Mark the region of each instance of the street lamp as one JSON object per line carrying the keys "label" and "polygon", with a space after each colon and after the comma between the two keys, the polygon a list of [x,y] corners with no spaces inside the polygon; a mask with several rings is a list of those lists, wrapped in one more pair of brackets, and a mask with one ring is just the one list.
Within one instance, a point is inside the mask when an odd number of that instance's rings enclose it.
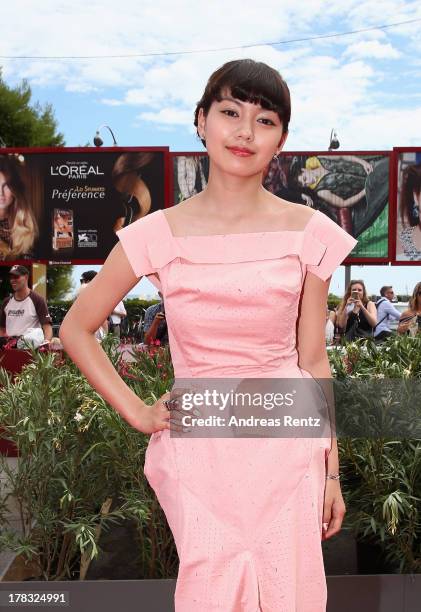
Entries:
{"label": "street lamp", "polygon": [[111,128],[107,125],[101,125],[97,130],[94,139],[94,144],[96,147],[100,147],[103,145],[103,141],[101,137],[100,136],[100,132],[103,128],[107,128],[109,131],[113,139],[113,146],[117,146],[117,142],[115,138],[114,134]]}
{"label": "street lamp", "polygon": [[339,149],[340,145],[337,134],[334,128],[331,131],[329,148],[328,149],[329,151]]}

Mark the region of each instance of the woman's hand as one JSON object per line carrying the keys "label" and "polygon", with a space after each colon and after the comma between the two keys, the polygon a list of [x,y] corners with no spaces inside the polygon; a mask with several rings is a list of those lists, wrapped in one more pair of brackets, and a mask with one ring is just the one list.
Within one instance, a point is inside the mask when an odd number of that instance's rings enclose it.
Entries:
{"label": "woman's hand", "polygon": [[313,199],[307,194],[302,193],[301,196],[301,197],[305,204],[306,205],[310,207],[313,207],[314,205]]}
{"label": "woman's hand", "polygon": [[350,312],[356,312],[361,308],[362,304],[362,303],[357,297],[357,299],[350,297],[349,297],[346,303],[347,307],[348,305],[352,305],[353,306],[353,310]]}
{"label": "woman's hand", "polygon": [[403,313],[399,322],[397,330],[397,333],[401,334],[405,334],[414,324],[416,317],[416,315],[411,316],[406,314],[407,313]]}
{"label": "woman's hand", "polygon": [[367,162],[367,161],[360,158],[360,162],[366,172],[367,175],[371,173],[373,171],[373,167],[371,163]]}
{"label": "woman's hand", "polygon": [[324,499],[323,518],[322,541],[331,537],[340,531],[346,509],[341,490],[339,481],[332,479],[326,479],[326,483]]}
{"label": "woman's hand", "polygon": [[146,434],[151,434],[164,429],[170,429],[170,411],[163,402],[170,399],[170,393],[168,392],[162,396],[151,406],[147,405],[143,403],[135,413],[133,417],[132,415],[129,422],[132,427]]}
{"label": "woman's hand", "polygon": [[[144,433],[149,434],[165,429],[169,429],[174,432],[183,433],[192,430],[188,427],[183,425],[182,417],[194,415],[199,416],[197,409],[189,410],[183,410],[180,406],[180,401],[177,399],[182,396],[185,390],[177,389],[173,389],[172,392],[164,393],[151,407],[143,403],[137,412],[135,418],[131,417],[129,422],[135,428]],[[164,402],[168,402],[168,408]]]}

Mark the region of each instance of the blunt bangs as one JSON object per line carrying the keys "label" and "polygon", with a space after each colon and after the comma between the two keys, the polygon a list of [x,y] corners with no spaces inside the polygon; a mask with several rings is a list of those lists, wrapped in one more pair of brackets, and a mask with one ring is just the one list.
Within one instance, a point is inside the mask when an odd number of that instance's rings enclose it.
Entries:
{"label": "blunt bangs", "polygon": [[206,116],[213,101],[220,102],[224,95],[228,93],[233,97],[242,101],[261,105],[264,109],[276,112],[283,124],[283,131],[287,132],[291,114],[291,106],[289,89],[279,72],[262,62],[256,62],[250,59],[232,61],[225,64],[212,74],[206,86],[205,91],[196,108],[194,125],[197,127],[199,109],[202,108]]}

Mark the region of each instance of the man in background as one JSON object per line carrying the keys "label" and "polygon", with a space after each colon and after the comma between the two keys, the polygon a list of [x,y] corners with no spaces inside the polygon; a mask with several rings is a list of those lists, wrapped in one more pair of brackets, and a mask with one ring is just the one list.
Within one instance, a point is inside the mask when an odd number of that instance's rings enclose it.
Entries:
{"label": "man in background", "polygon": [[120,301],[116,306],[110,316],[110,331],[120,339],[121,333],[121,323],[123,318],[127,316],[127,312],[124,305],[123,301]]}
{"label": "man in background", "polygon": [[7,337],[9,336],[16,337],[22,336],[32,328],[39,328],[43,330],[44,340],[50,342],[53,336],[52,325],[51,319],[45,299],[37,293],[31,290],[28,285],[29,273],[28,269],[21,265],[14,265],[9,272],[9,277],[13,292],[13,295],[6,297],[3,301],[0,307],[0,337]]}
{"label": "man in background", "polygon": [[389,322],[393,319],[399,320],[401,316],[400,311],[395,308],[391,303],[394,296],[393,286],[383,286],[380,290],[381,297],[376,301],[377,315],[378,323],[374,331],[374,336],[376,341],[381,341],[393,334],[389,326]]}

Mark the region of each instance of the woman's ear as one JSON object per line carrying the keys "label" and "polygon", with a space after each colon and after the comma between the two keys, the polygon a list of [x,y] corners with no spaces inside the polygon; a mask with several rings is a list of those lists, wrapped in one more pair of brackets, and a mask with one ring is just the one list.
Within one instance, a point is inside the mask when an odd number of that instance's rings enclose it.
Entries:
{"label": "woman's ear", "polygon": [[203,106],[199,109],[198,118],[198,124],[197,128],[198,134],[201,139],[204,139],[206,123],[206,118],[203,110]]}
{"label": "woman's ear", "polygon": [[279,154],[283,148],[287,139],[288,135],[289,132],[287,131],[283,133],[280,141],[278,145],[277,155],[278,154]]}

